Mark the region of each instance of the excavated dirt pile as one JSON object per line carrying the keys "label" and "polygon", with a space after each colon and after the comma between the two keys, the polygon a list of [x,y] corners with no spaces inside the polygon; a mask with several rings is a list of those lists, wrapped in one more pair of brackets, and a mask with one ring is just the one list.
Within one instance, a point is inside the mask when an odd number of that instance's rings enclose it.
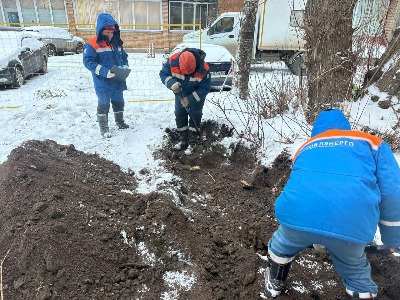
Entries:
{"label": "excavated dirt pile", "polygon": [[[264,285],[263,269],[266,265],[261,258],[266,252],[266,243],[278,224],[274,218],[273,205],[287,179],[290,169],[290,157],[283,152],[270,168],[256,166],[253,151],[238,144],[226,150],[216,142],[231,134],[229,128],[206,122],[203,129],[208,139],[190,157],[172,150],[172,145],[176,140],[176,132],[167,129],[165,146],[154,155],[163,159],[165,168],[176,175],[175,179],[148,195],[136,194],[136,174],[122,172],[119,166],[96,155],[86,154],[69,145],[60,145],[52,141],[28,141],[12,151],[7,161],[0,166],[0,258],[2,265],[2,285],[4,300],[61,299],[140,299],[144,300],[167,299],[197,300],[238,299],[259,299]],[[287,285],[288,289],[279,299],[343,299],[344,288],[333,270],[329,257],[309,249],[301,253],[293,264]],[[399,258],[372,253],[369,257],[373,271],[373,276],[379,286],[379,300],[400,299],[400,267]],[[252,186],[243,186],[241,179],[250,182]]]}

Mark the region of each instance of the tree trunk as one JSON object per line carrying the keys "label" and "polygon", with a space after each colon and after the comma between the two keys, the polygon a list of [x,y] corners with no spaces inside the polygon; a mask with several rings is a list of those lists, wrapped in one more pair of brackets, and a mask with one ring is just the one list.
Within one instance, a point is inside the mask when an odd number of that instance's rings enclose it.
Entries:
{"label": "tree trunk", "polygon": [[247,99],[249,94],[248,88],[250,68],[251,64],[253,47],[255,25],[258,5],[258,0],[245,0],[244,5],[244,17],[242,23],[241,29],[239,34],[239,38],[237,58],[237,64],[236,75],[237,85],[239,89],[239,97],[242,99]]}
{"label": "tree trunk", "polygon": [[[393,101],[395,104],[400,98],[400,77],[399,73],[400,67],[400,59],[397,58],[400,56],[400,29],[397,29],[394,33],[393,38],[389,44],[386,51],[382,57],[378,66],[378,75],[380,75],[376,77],[376,85],[380,91],[388,94],[387,100],[391,100],[394,98],[398,98]],[[370,80],[373,81],[374,77]]]}
{"label": "tree trunk", "polygon": [[316,116],[320,110],[336,106],[335,104],[351,98],[351,94],[352,82],[355,71],[354,58],[352,52],[352,37],[353,33],[352,22],[353,10],[357,0],[308,0],[306,5],[304,26],[306,43],[306,55],[305,59],[308,71],[308,95],[309,101],[307,115],[307,119],[310,123],[314,121]]}

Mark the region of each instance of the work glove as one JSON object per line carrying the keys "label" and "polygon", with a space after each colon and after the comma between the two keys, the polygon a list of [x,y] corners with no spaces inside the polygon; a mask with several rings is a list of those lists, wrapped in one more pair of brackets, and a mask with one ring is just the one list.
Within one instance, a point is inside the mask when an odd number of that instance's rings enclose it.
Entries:
{"label": "work glove", "polygon": [[113,78],[117,75],[114,73],[110,72],[110,69],[107,74],[107,78],[110,78],[108,79]]}
{"label": "work glove", "polygon": [[181,101],[181,105],[185,108],[187,108],[189,104],[189,100],[185,97],[182,97],[180,103]]}
{"label": "work glove", "polygon": [[172,84],[171,89],[175,94],[177,94],[181,92],[182,91],[181,84],[178,82],[174,82],[176,83]]}

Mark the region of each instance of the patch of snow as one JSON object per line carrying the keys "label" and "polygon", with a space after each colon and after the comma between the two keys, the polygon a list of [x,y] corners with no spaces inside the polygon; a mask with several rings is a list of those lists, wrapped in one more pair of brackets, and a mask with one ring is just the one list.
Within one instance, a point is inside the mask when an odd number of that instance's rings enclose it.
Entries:
{"label": "patch of snow", "polygon": [[189,291],[196,282],[197,281],[196,277],[192,274],[190,274],[186,271],[179,272],[177,271],[171,272],[173,271],[168,271],[163,275],[163,279],[168,286],[174,289],[186,291]]}

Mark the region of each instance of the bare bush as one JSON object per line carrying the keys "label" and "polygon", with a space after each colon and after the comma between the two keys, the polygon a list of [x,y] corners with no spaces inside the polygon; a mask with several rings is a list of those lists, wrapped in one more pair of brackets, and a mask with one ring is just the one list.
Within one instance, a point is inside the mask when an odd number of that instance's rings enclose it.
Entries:
{"label": "bare bush", "polygon": [[396,152],[400,151],[400,142],[399,133],[400,135],[399,129],[400,121],[394,126],[393,130],[388,130],[390,129],[380,132],[382,131],[365,126],[361,128],[361,131],[377,136],[388,143],[392,150],[392,151]]}
{"label": "bare bush", "polygon": [[[250,97],[246,100],[242,100],[235,94],[238,90],[234,90],[223,99],[219,97],[212,98],[210,101],[217,109],[223,113],[224,117],[230,124],[238,135],[251,143],[257,148],[262,146],[265,140],[265,128],[269,128],[280,137],[277,142],[288,144],[292,143],[299,135],[301,131],[308,133],[309,127],[299,115],[303,115],[303,108],[306,107],[306,97],[307,93],[304,87],[299,85],[299,77],[291,75],[284,69],[275,70],[270,68],[252,69],[249,92]],[[273,120],[278,116],[282,121],[278,128]],[[241,129],[236,128],[237,119],[241,125]],[[293,122],[297,124],[297,128],[291,128]]]}
{"label": "bare bush", "polygon": [[255,80],[251,85],[250,96],[254,98],[261,110],[259,113],[266,119],[275,117],[289,111],[290,108],[297,109],[302,109],[306,101],[306,93],[303,87],[299,86],[297,78],[290,75],[286,75],[282,74],[275,74],[271,77],[266,78],[263,74],[255,76]]}
{"label": "bare bush", "polygon": [[44,90],[37,90],[35,94],[35,98],[37,99],[41,99],[54,98],[67,96],[66,92],[64,90],[50,89],[46,89]]}

